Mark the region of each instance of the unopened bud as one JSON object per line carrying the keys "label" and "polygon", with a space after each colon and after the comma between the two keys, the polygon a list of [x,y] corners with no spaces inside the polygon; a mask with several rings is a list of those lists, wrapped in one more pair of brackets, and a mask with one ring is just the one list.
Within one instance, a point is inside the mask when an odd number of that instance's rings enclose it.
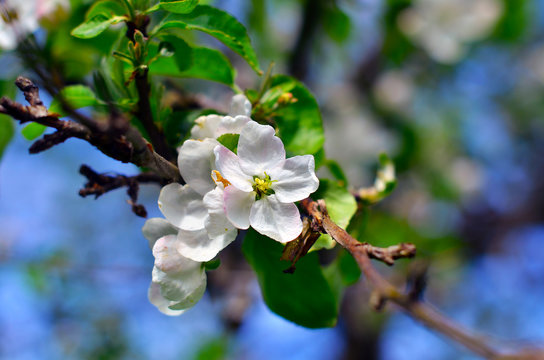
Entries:
{"label": "unopened bud", "polygon": [[286,105],[297,102],[299,100],[295,98],[294,98],[292,93],[288,92],[283,94],[278,98],[278,104],[281,105]]}

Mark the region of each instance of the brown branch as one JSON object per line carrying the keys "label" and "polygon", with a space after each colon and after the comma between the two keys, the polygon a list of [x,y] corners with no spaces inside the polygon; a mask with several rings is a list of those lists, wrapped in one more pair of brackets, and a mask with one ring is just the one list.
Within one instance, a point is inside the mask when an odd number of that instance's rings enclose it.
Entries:
{"label": "brown branch", "polygon": [[[105,154],[119,161],[132,163],[140,167],[148,168],[165,180],[183,182],[177,167],[154,151],[151,145],[145,140],[137,129],[129,124],[127,119],[119,119],[110,122],[110,126],[94,126],[95,121],[80,114],[75,119],[83,119],[85,123],[60,120],[58,114],[50,113],[44,105],[39,96],[39,91],[32,81],[26,78],[18,77],[15,84],[22,90],[30,106],[25,106],[5,97],[0,99],[0,113],[6,114],[17,120],[22,124],[29,122],[35,122],[56,129],[55,133],[46,135],[31,146],[30,150],[33,154],[46,150],[72,137],[82,139],[92,144]],[[78,113],[72,109],[71,115]],[[111,116],[121,116],[119,113]]]}
{"label": "brown branch", "polygon": [[138,93],[138,99],[137,110],[135,114],[141,122],[143,126],[148,134],[152,144],[157,153],[169,160],[173,160],[173,153],[167,143],[164,135],[154,123],[150,100],[151,90],[148,77],[148,70],[147,68],[136,74],[135,78],[135,82]]}
{"label": "brown branch", "polygon": [[377,304],[382,305],[387,301],[394,303],[412,317],[430,328],[435,330],[465,346],[477,354],[488,359],[531,359],[525,355],[510,355],[506,358],[489,345],[484,337],[475,335],[455,324],[431,306],[412,295],[403,293],[379,274],[372,264],[371,257],[387,262],[399,257],[412,257],[415,253],[415,247],[410,244],[402,244],[377,251],[375,247],[365,243],[361,243],[352,237],[348,233],[333,222],[328,216],[323,199],[317,202],[307,199],[302,202],[302,206],[312,219],[312,226],[317,231],[329,234],[335,240],[352,254],[369,283],[373,288],[378,298]]}
{"label": "brown branch", "polygon": [[141,217],[147,217],[147,212],[144,206],[137,203],[140,183],[156,183],[160,185],[165,185],[164,179],[157,175],[152,173],[144,173],[133,176],[100,174],[95,171],[86,165],[82,165],[79,172],[86,177],[88,181],[79,192],[80,196],[85,197],[94,195],[96,199],[107,192],[123,187],[127,187],[127,193],[130,199],[128,203],[132,206],[132,211],[137,215]]}

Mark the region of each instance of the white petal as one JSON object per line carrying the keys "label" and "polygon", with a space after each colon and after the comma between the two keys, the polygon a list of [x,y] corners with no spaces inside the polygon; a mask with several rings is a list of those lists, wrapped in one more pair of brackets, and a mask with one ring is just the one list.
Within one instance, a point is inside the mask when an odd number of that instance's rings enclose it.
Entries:
{"label": "white petal", "polygon": [[218,128],[223,117],[219,115],[213,114],[212,115],[202,116],[196,119],[195,122],[196,123],[191,130],[191,138],[198,139],[202,140],[206,138],[216,138],[215,134],[217,129]]}
{"label": "white petal", "polygon": [[252,177],[243,172],[240,166],[240,161],[237,155],[220,144],[214,150],[216,158],[216,165],[217,169],[225,179],[226,179],[233,185],[242,191],[249,192],[253,190],[252,183]]}
{"label": "white petal", "polygon": [[247,116],[251,116],[251,111],[252,109],[250,101],[247,99],[245,95],[241,94],[238,94],[232,97],[229,114],[231,116],[242,115]]}
{"label": "white petal", "polygon": [[211,177],[211,173],[215,168],[215,161],[214,148],[219,144],[216,140],[207,138],[202,141],[196,140],[188,140],[184,142],[180,149],[178,159],[178,165],[183,178],[192,189],[202,195],[215,188],[215,184]]}
{"label": "white petal", "polygon": [[222,135],[227,134],[239,134],[244,127],[251,119],[246,116],[240,115],[235,117],[227,116],[223,117],[218,128],[216,129],[215,133],[215,137],[217,138]]}
{"label": "white petal", "polygon": [[240,161],[241,168],[249,175],[254,175],[263,176],[265,171],[276,166],[277,163],[285,160],[285,150],[281,139],[275,136],[275,131],[270,125],[261,125],[250,120],[241,131],[237,150]]}
{"label": "white petal", "polygon": [[169,306],[170,309],[178,310],[188,308],[194,306],[203,295],[206,287],[206,273],[202,270],[188,272],[184,272],[173,274],[168,274],[155,267],[154,266],[152,273],[152,281],[159,284],[161,295],[166,299],[175,303]]}
{"label": "white petal", "polygon": [[319,181],[315,174],[315,163],[313,155],[305,155],[303,156],[297,156],[287,159],[274,168],[269,170],[268,174],[273,181],[272,188],[275,192],[277,199],[281,202],[288,203],[302,200],[306,198],[312,193],[316,191],[319,186]]}
{"label": "white petal", "polygon": [[152,250],[155,261],[155,267],[164,272],[170,274],[190,272],[196,271],[200,269],[200,263],[191,260],[181,255],[177,250],[178,244],[178,240],[177,235],[167,235],[157,240]]}
{"label": "white petal", "polygon": [[177,227],[186,230],[199,230],[204,228],[204,223],[207,211],[202,202],[202,196],[196,192],[188,185],[183,186],[177,183],[173,183],[163,187],[160,193],[158,203],[160,209],[168,221]]}
{"label": "white petal", "polygon": [[163,297],[160,291],[160,284],[152,282],[151,283],[148,290],[148,298],[151,303],[158,308],[158,310],[166,315],[171,316],[176,316],[182,314],[187,310],[175,310],[169,309],[169,305],[174,305],[177,303],[167,299]]}
{"label": "white petal", "polygon": [[151,218],[146,221],[142,229],[144,237],[148,240],[150,248],[152,248],[157,240],[162,237],[168,235],[174,235],[178,233],[178,229],[165,219],[161,218]]}
{"label": "white petal", "polygon": [[233,186],[227,186],[224,190],[224,199],[226,216],[231,223],[236,227],[240,229],[247,229],[250,224],[250,220],[249,222],[251,208],[255,201],[255,192],[246,192],[239,190]]}
{"label": "white petal", "polygon": [[278,201],[274,194],[269,196],[264,196],[259,200],[257,200],[251,209],[250,219],[250,223],[253,228],[260,233],[282,243],[285,243],[295,239],[302,232],[302,223],[298,209],[294,203],[282,203]]}

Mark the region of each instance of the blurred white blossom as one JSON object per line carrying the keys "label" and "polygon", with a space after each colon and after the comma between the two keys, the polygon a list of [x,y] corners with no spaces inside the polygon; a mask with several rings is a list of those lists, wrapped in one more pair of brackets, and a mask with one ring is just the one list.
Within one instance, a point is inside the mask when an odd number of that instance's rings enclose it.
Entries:
{"label": "blurred white blossom", "polygon": [[11,50],[15,49],[18,43],[27,35],[35,31],[39,26],[39,21],[52,15],[59,9],[67,9],[70,5],[69,0],[2,0],[0,3],[0,48],[7,50]]}
{"label": "blurred white blossom", "polygon": [[466,51],[466,46],[472,42],[482,39],[490,33],[502,14],[502,3],[497,0],[415,0],[413,5],[401,13],[398,19],[398,23],[401,30],[427,51],[430,56],[437,62],[449,64],[459,61],[464,55]]}
{"label": "blurred white blossom", "polygon": [[405,111],[409,106],[413,98],[415,90],[412,78],[407,74],[401,71],[395,70],[391,70],[381,74],[377,80],[373,90],[374,95],[379,103],[386,108],[397,111]]}

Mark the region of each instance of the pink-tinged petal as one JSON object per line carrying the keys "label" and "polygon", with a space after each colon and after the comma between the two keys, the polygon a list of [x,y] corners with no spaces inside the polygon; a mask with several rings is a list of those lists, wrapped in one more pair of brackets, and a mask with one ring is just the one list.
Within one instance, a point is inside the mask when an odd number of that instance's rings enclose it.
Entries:
{"label": "pink-tinged petal", "polygon": [[186,272],[192,272],[197,270],[200,268],[200,264],[181,255],[177,250],[178,244],[178,239],[177,235],[167,235],[157,240],[152,250],[155,261],[155,267],[166,273],[171,274]]}
{"label": "pink-tinged petal", "polygon": [[253,228],[260,233],[282,243],[285,243],[294,240],[302,232],[302,223],[298,209],[294,203],[280,203],[274,194],[269,196],[264,196],[259,200],[256,201],[251,209],[250,218],[250,223]]}
{"label": "pink-tinged petal", "polygon": [[206,287],[206,274],[202,268],[189,272],[183,272],[172,274],[166,273],[154,266],[152,273],[152,281],[160,285],[160,293],[165,299],[173,302],[169,307],[170,309],[175,310],[187,309],[195,305],[203,295]]}
{"label": "pink-tinged petal", "polygon": [[227,186],[224,190],[224,202],[226,215],[228,219],[236,228],[243,229],[247,229],[251,223],[249,221],[251,209],[255,201],[255,192],[246,192],[239,190],[233,186]]}
{"label": "pink-tinged petal", "polygon": [[240,159],[240,165],[244,172],[250,175],[263,176],[265,171],[267,171],[271,168],[275,167],[277,163],[285,160],[285,150],[281,139],[275,136],[275,131],[270,125],[261,125],[253,121],[249,121],[241,131],[239,140],[237,153]]}
{"label": "pink-tinged petal", "polygon": [[173,183],[167,185],[161,189],[158,203],[161,211],[169,222],[176,227],[185,230],[199,230],[204,228],[204,223],[207,212],[202,201],[202,196],[196,192],[188,185],[183,186],[177,183]]}
{"label": "pink-tinged petal", "polygon": [[176,316],[180,315],[187,310],[175,310],[169,309],[169,306],[177,304],[176,302],[168,300],[162,296],[160,289],[160,284],[152,282],[149,287],[148,292],[148,298],[151,304],[153,304],[160,311],[164,314],[170,316]]}
{"label": "pink-tinged petal", "polygon": [[215,147],[214,151],[216,158],[216,167],[223,177],[229,181],[234,186],[243,191],[248,192],[252,191],[252,177],[246,174],[241,170],[239,157],[224,146],[220,145]]}
{"label": "pink-tinged petal", "polygon": [[176,235],[179,230],[164,218],[151,218],[146,221],[142,229],[144,237],[148,240],[150,248],[152,248],[157,240],[162,237],[168,235]]}
{"label": "pink-tinged petal", "polygon": [[196,124],[192,127],[191,132],[191,138],[193,139],[202,140],[206,138],[215,138],[216,131],[220,124],[223,116],[212,114],[213,115],[202,116],[196,119],[195,122]]}
{"label": "pink-tinged petal", "polygon": [[231,101],[229,115],[232,116],[243,115],[249,117],[251,116],[251,112],[252,108],[250,102],[244,94],[238,94],[233,97]]}
{"label": "pink-tinged petal", "polygon": [[319,181],[315,174],[315,163],[313,155],[306,155],[302,156],[297,156],[287,159],[274,168],[269,170],[268,174],[273,181],[272,187],[278,200],[284,203],[289,203],[302,200],[306,198],[312,193],[316,191],[319,186]]}
{"label": "pink-tinged petal", "polygon": [[208,138],[201,141],[197,140],[188,140],[184,142],[180,149],[178,159],[178,164],[182,177],[191,188],[199,194],[203,195],[215,188],[215,184],[211,177],[211,173],[215,168],[215,161],[214,148],[220,143],[213,139]]}

